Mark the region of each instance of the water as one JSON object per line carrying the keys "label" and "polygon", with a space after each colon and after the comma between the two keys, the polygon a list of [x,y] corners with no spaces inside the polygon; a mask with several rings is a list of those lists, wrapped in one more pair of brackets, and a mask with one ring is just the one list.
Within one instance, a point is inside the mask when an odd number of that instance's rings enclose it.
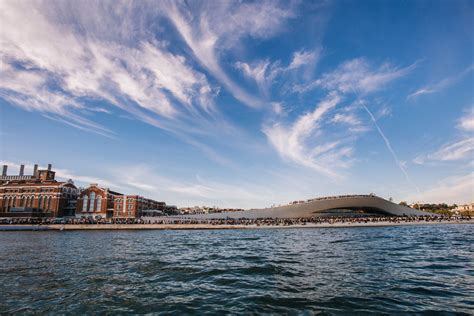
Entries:
{"label": "water", "polygon": [[201,231],[4,232],[0,233],[0,313],[68,313],[72,314],[111,313],[166,313],[186,314],[259,313],[312,314],[319,312],[334,314],[353,312],[365,313],[450,312],[472,314],[474,309],[474,224],[373,228],[281,229]]}

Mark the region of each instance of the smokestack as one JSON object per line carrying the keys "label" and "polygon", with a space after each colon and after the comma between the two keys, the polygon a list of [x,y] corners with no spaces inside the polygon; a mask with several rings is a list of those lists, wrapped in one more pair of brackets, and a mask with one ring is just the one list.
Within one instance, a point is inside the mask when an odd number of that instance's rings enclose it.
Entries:
{"label": "smokestack", "polygon": [[23,176],[24,174],[24,167],[26,167],[22,164],[20,167],[19,176]]}
{"label": "smokestack", "polygon": [[52,165],[53,164],[48,164],[48,171],[51,171]]}
{"label": "smokestack", "polygon": [[37,177],[38,168],[38,164],[36,164],[34,165],[33,176],[36,177]]}
{"label": "smokestack", "polygon": [[7,173],[8,165],[3,165],[2,176],[7,176]]}

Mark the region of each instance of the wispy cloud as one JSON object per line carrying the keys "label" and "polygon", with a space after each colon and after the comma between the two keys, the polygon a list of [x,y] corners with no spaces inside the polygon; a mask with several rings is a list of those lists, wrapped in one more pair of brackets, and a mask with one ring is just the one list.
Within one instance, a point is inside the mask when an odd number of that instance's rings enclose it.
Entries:
{"label": "wispy cloud", "polygon": [[403,68],[396,67],[388,63],[386,63],[377,68],[372,67],[366,59],[362,58],[357,58],[343,63],[333,71],[325,73],[319,78],[307,84],[294,86],[293,91],[303,93],[319,88],[330,90],[335,90],[341,93],[355,93],[362,95],[377,91],[385,86],[390,82],[406,75],[416,67],[417,63],[411,65]]}
{"label": "wispy cloud", "polygon": [[416,157],[413,162],[417,164],[422,164],[428,161],[446,161],[444,162],[452,161],[456,161],[468,159],[472,159],[474,154],[474,138],[470,137],[453,143],[448,143],[443,145],[440,149],[433,153],[426,155],[421,155]]}
{"label": "wispy cloud", "polygon": [[474,129],[474,113],[472,107],[465,111],[466,114],[458,120],[458,129],[463,132],[462,137],[450,142],[443,144],[439,149],[432,153],[419,155],[413,159],[413,163],[418,164],[423,164],[427,162],[450,162],[468,160],[472,160],[474,157],[474,139],[472,132]]}
{"label": "wispy cloud", "polygon": [[[250,94],[229,77],[220,64],[220,53],[233,47],[244,37],[249,37],[265,39],[282,31],[285,21],[295,16],[293,5],[277,1],[260,1],[247,3],[227,2],[200,2],[191,7],[184,3],[170,2],[166,7],[166,15],[174,25],[199,62],[215,77],[239,100],[245,104],[254,107],[262,106],[262,101]],[[194,19],[189,18],[193,13]]]}
{"label": "wispy cloud", "polygon": [[235,67],[240,70],[241,70],[245,77],[252,79],[257,85],[259,89],[261,94],[268,98],[269,90],[275,79],[275,78],[281,74],[282,70],[278,62],[271,63],[271,62],[267,60],[262,60],[264,61],[259,61],[253,64],[249,64],[244,62],[239,62],[235,63]]}
{"label": "wispy cloud", "polygon": [[264,126],[263,130],[272,145],[277,151],[282,158],[307,167],[312,169],[322,174],[333,177],[340,177],[338,169],[348,166],[347,158],[351,155],[352,149],[344,144],[341,140],[329,141],[323,136],[322,121],[325,116],[341,101],[341,97],[337,93],[332,93],[324,100],[319,103],[312,112],[299,116],[296,121],[288,125],[278,122],[270,125]]}
{"label": "wispy cloud", "polygon": [[221,207],[253,207],[260,204],[273,196],[273,193],[267,187],[258,185],[254,182],[250,183],[245,182],[229,183],[228,181],[222,182],[210,179],[197,175],[193,178],[184,181],[175,179],[159,173],[152,166],[145,164],[138,164],[124,167],[118,166],[109,170],[115,180],[119,186],[132,192],[138,190],[143,194],[158,199],[162,198],[166,196],[169,203],[176,203],[176,201],[189,204],[182,204],[179,206],[187,206],[200,204],[213,205],[217,205]]}
{"label": "wispy cloud", "polygon": [[274,61],[272,62],[268,59],[256,61],[252,63],[240,62],[235,62],[235,67],[242,72],[244,76],[253,80],[258,85],[260,92],[263,96],[268,97],[270,88],[276,81],[283,80],[282,78],[287,78],[297,72],[302,72],[305,77],[311,76],[320,57],[320,49],[315,50],[301,50],[295,51],[289,64],[285,65],[279,60]]}
{"label": "wispy cloud", "polygon": [[471,65],[463,71],[456,75],[445,78],[437,82],[422,87],[407,96],[407,100],[413,99],[423,95],[431,94],[434,93],[439,92],[445,89],[459,81],[469,73],[474,70],[474,65]]}
{"label": "wispy cloud", "polygon": [[[183,121],[191,121],[195,124],[205,124],[214,117],[215,107],[213,100],[216,89],[210,85],[205,75],[192,67],[190,62],[185,56],[170,52],[165,42],[157,42],[152,35],[141,29],[141,19],[136,19],[137,13],[149,20],[157,17],[144,14],[148,10],[145,4],[125,2],[82,3],[74,7],[74,19],[70,8],[65,2],[39,2],[10,1],[0,3],[0,17],[2,21],[0,57],[1,63],[0,96],[8,102],[31,111],[38,111],[59,117],[70,125],[89,129],[103,134],[110,132],[107,128],[82,117],[78,111],[89,108],[87,100],[103,100],[131,114],[146,123],[171,131],[179,129]],[[124,13],[119,20],[114,17],[114,12]]]}
{"label": "wispy cloud", "polygon": [[464,131],[469,132],[473,132],[474,130],[474,106],[470,106],[468,110],[466,110],[464,115],[458,120],[458,128]]}
{"label": "wispy cloud", "polygon": [[[318,88],[329,91],[327,98],[319,104],[313,112],[300,116],[294,123],[286,124],[279,122],[264,126],[263,130],[270,142],[277,151],[281,157],[312,169],[328,176],[339,176],[337,171],[348,167],[352,164],[351,156],[354,150],[354,143],[361,133],[366,132],[370,129],[361,117],[359,111],[363,109],[367,110],[392,154],[394,151],[376,123],[376,119],[363,103],[359,102],[343,106],[336,110],[336,104],[340,103],[343,97],[351,95],[360,98],[380,89],[395,79],[405,76],[415,67],[416,63],[404,68],[397,68],[387,63],[377,68],[370,65],[365,59],[359,58],[342,63],[333,71],[325,73],[319,78],[305,85],[295,86],[293,90],[302,93]],[[409,178],[400,162],[396,159],[397,165],[405,175]],[[329,118],[324,124],[320,121],[323,115]]]}
{"label": "wispy cloud", "polygon": [[288,69],[294,69],[309,65],[314,64],[319,60],[320,54],[320,50],[310,51],[301,50],[294,53],[293,56],[292,60],[289,66],[288,65]]}
{"label": "wispy cloud", "polygon": [[[386,63],[377,68],[372,68],[365,59],[360,58],[346,62],[341,65],[334,71],[323,75],[322,78],[315,81],[309,86],[311,89],[318,86],[331,90],[339,91],[339,93],[348,94],[352,94],[359,98],[367,95],[381,89],[389,83],[394,80],[407,75],[417,66],[416,62],[409,66],[402,68],[398,68]],[[388,150],[392,156],[397,166],[403,174],[407,181],[419,191],[418,187],[411,179],[404,165],[398,157],[389,140],[380,127],[375,117],[363,100],[359,99],[356,103],[366,111],[379,134],[382,138]]]}
{"label": "wispy cloud", "polygon": [[437,203],[468,203],[473,202],[472,198],[474,195],[474,173],[471,172],[467,174],[455,176],[444,179],[431,187],[421,191],[419,194],[405,196],[404,200],[412,202]]}

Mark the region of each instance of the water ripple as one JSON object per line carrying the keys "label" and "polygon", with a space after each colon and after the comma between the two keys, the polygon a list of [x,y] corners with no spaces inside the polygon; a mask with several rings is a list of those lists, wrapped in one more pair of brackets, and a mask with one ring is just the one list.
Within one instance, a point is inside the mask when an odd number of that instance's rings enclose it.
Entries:
{"label": "water ripple", "polygon": [[206,314],[312,314],[321,312],[325,314],[356,313],[362,314],[427,313],[440,313],[471,314],[474,309],[474,225],[442,225],[438,226],[377,227],[342,229],[307,229],[192,231],[0,232],[0,313],[83,314],[101,313]]}

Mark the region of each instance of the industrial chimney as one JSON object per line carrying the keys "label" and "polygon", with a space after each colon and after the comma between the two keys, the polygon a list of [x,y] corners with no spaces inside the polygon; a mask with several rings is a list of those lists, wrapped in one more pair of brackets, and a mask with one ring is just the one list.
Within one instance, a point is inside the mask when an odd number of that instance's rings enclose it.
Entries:
{"label": "industrial chimney", "polygon": [[46,170],[51,171],[52,165],[53,164],[48,164],[48,169]]}
{"label": "industrial chimney", "polygon": [[34,165],[33,176],[36,177],[37,177],[38,169],[38,164],[36,164]]}
{"label": "industrial chimney", "polygon": [[23,176],[24,174],[24,167],[26,166],[22,164],[20,167],[19,176]]}
{"label": "industrial chimney", "polygon": [[2,176],[7,176],[7,173],[8,165],[3,165]]}

